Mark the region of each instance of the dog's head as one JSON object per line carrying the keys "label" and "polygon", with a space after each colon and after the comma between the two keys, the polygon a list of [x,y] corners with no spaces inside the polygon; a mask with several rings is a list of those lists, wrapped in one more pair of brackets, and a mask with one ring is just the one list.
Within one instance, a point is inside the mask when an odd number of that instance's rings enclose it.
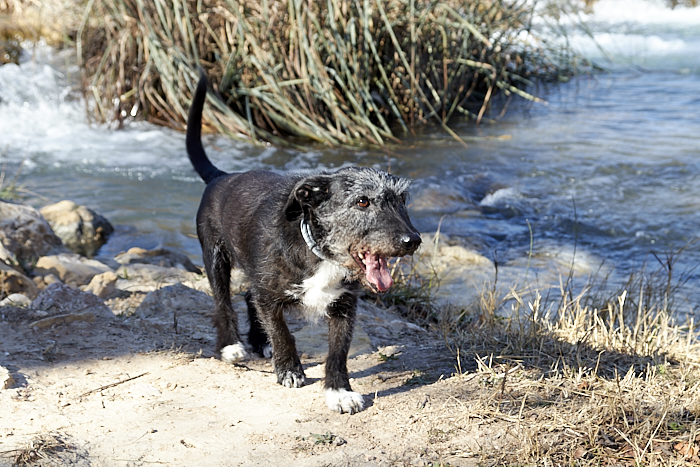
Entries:
{"label": "dog's head", "polygon": [[290,194],[285,210],[287,221],[298,221],[303,218],[310,224],[314,239],[325,254],[355,273],[358,278],[362,277],[373,287],[380,291],[388,290],[393,283],[387,264],[387,258],[413,254],[421,242],[421,238],[409,219],[406,206],[410,181],[374,169],[354,167],[342,169],[333,173],[324,173],[308,176],[297,183]]}

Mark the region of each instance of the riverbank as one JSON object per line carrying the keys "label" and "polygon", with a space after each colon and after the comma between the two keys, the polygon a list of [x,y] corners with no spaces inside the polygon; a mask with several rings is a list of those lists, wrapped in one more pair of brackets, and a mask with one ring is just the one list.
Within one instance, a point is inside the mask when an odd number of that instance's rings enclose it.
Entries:
{"label": "riverbank", "polygon": [[[310,384],[294,391],[277,385],[268,359],[252,358],[239,365],[224,365],[213,352],[215,336],[206,312],[212,307],[205,279],[187,257],[172,251],[133,249],[101,263],[63,250],[62,242],[48,241],[46,254],[34,262],[23,262],[30,253],[3,239],[15,262],[5,260],[2,273],[25,266],[37,289],[24,300],[14,295],[0,305],[0,366],[5,369],[0,395],[0,458],[12,463],[99,465],[196,464],[307,465],[472,465],[547,462],[553,465],[645,464],[670,461],[689,465],[698,460],[697,417],[700,403],[700,353],[691,328],[675,326],[664,308],[631,291],[609,298],[607,310],[588,307],[589,295],[572,296],[564,289],[560,298],[542,297],[537,291],[482,289],[472,307],[457,307],[430,295],[422,302],[412,299],[416,284],[396,279],[405,299],[387,308],[387,298],[367,296],[362,300],[349,365],[354,387],[368,400],[367,409],[353,416],[333,414],[323,405],[321,385],[326,344],[325,329],[292,318],[290,322]],[[417,255],[415,271],[448,273],[458,266],[463,274],[493,266],[488,260],[461,246],[426,237],[429,253]],[[245,324],[245,303],[239,294],[233,303]],[[511,311],[507,317],[498,312],[506,303]],[[50,227],[43,229],[44,238],[53,239]],[[245,287],[237,275],[233,289]]]}

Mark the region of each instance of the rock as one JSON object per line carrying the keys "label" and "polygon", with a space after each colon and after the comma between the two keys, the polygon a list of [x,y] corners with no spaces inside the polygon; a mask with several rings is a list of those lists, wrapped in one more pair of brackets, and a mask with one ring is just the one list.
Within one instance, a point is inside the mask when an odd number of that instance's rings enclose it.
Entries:
{"label": "rock", "polygon": [[48,274],[44,276],[35,276],[32,281],[35,283],[39,290],[43,290],[49,285],[56,282],[62,283],[54,274]]}
{"label": "rock", "polygon": [[58,315],[42,319],[31,323],[28,327],[34,327],[40,329],[45,329],[58,324],[66,324],[78,321],[93,322],[95,319],[95,315],[91,312],[85,312],[83,313],[71,313],[62,315]]}
{"label": "rock", "polygon": [[136,314],[143,318],[151,317],[161,315],[168,315],[174,311],[180,312],[177,314],[202,314],[207,315],[214,307],[214,302],[212,298],[205,293],[192,289],[181,284],[175,284],[155,291],[149,292],[136,310]]}
{"label": "rock", "polygon": [[107,219],[91,209],[68,200],[64,200],[52,205],[46,206],[41,209],[41,213],[51,226],[56,234],[71,251],[91,258],[107,240],[108,236],[113,233],[114,229]]}
{"label": "rock", "polygon": [[0,389],[8,389],[12,387],[15,383],[15,381],[9,370],[5,368],[0,366]]}
{"label": "rock", "polygon": [[89,284],[93,277],[112,270],[108,266],[98,261],[88,259],[76,254],[60,254],[62,255],[44,256],[39,259],[34,270],[35,274],[43,276],[50,274],[57,276],[60,280],[69,285],[76,286]]}
{"label": "rock", "polygon": [[107,272],[94,276],[89,284],[82,289],[86,292],[92,293],[97,296],[104,299],[112,297],[118,294],[120,292],[116,287],[118,277],[113,271],[107,271]]}
{"label": "rock", "polygon": [[31,305],[32,300],[24,294],[14,293],[9,295],[4,299],[0,301],[0,306],[27,307]]}
{"label": "rock", "polygon": [[430,278],[437,275],[439,286],[434,293],[434,297],[438,303],[466,305],[477,300],[483,285],[494,278],[495,266],[491,260],[468,248],[459,244],[459,239],[453,239],[442,233],[428,234],[421,234],[423,244],[413,256],[412,260],[414,271],[424,278]]}
{"label": "rock", "polygon": [[10,254],[21,263],[29,263],[41,256],[62,250],[62,243],[60,238],[55,235],[50,225],[37,210],[32,207],[8,202],[0,200],[0,242],[6,252]]}
{"label": "rock", "polygon": [[457,245],[446,245],[439,248],[438,253],[440,256],[440,260],[444,262],[455,262],[462,266],[472,265],[475,266],[485,266],[491,268],[494,266],[492,261],[476,252],[468,250],[464,247]]}
{"label": "rock", "polygon": [[17,257],[11,252],[6,249],[2,243],[0,243],[0,261],[13,266],[18,265]]}
{"label": "rock", "polygon": [[121,264],[149,264],[161,267],[185,269],[186,271],[194,273],[201,273],[200,269],[195,266],[186,255],[166,248],[159,248],[151,250],[147,250],[135,247],[121,253],[115,257],[115,260]]}
{"label": "rock", "polygon": [[43,281],[47,286],[52,284],[55,283],[62,283],[62,281],[57,277],[53,274],[48,274],[42,277]]}
{"label": "rock", "polygon": [[32,303],[31,307],[36,310],[42,310],[46,312],[51,316],[91,313],[96,316],[113,317],[112,313],[102,300],[93,294],[84,292],[59,283],[54,283],[45,288]]}
{"label": "rock", "polygon": [[[149,264],[137,264],[123,265],[115,271],[119,278],[116,285],[118,289],[133,292],[151,292],[166,286],[182,283],[191,288],[198,290],[206,290],[210,287],[205,277],[199,274],[188,272],[182,269],[161,267]],[[232,289],[234,290],[243,283],[243,278],[242,274],[236,274],[234,270],[232,273]]]}
{"label": "rock", "polygon": [[4,321],[7,322],[15,322],[20,321],[24,319],[31,314],[30,310],[28,308],[24,308],[11,306],[2,306],[0,309],[0,322]]}
{"label": "rock", "polygon": [[36,297],[39,292],[38,288],[30,278],[13,268],[7,265],[3,262],[0,262],[0,297],[5,297],[16,293],[20,293],[30,297]]}

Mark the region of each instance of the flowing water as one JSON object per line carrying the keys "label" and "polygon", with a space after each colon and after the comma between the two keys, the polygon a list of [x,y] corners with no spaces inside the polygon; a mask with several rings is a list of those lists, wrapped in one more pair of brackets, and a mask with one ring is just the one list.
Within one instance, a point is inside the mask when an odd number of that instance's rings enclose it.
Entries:
{"label": "flowing water", "polygon": [[[688,297],[694,297],[700,272],[692,269],[700,262],[700,242],[694,243],[700,223],[700,10],[667,9],[658,2],[601,0],[589,22],[592,37],[573,31],[570,40],[577,49],[611,71],[531,90],[548,101],[548,106],[515,101],[499,123],[476,126],[470,122],[452,122],[452,128],[470,144],[468,150],[437,129],[426,129],[392,152],[317,149],[303,152],[253,146],[213,136],[204,139],[211,159],[224,171],[264,168],[285,171],[356,164],[371,165],[413,178],[412,217],[420,231],[440,231],[458,237],[501,264],[545,268],[554,263],[568,265],[575,260],[577,270],[595,272],[600,266],[620,277],[685,246],[674,269],[689,272]],[[198,259],[200,252],[194,229],[194,219],[203,185],[187,162],[183,134],[141,123],[130,123],[122,132],[87,123],[83,105],[66,83],[60,56],[41,48],[20,66],[0,66],[0,151],[6,164],[5,186],[23,161],[20,177],[26,202],[38,206],[66,198],[89,206],[107,216],[118,230],[99,254],[109,256],[132,246],[177,248]]]}

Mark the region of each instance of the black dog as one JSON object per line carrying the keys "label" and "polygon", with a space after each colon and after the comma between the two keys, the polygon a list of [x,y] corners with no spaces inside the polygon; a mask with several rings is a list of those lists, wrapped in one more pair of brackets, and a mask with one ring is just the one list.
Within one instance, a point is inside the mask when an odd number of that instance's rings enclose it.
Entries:
{"label": "black dog", "polygon": [[206,76],[202,76],[196,90],[189,115],[186,140],[189,157],[195,169],[207,184],[197,216],[197,232],[202,247],[204,263],[216,304],[214,322],[218,332],[218,347],[223,361],[234,362],[247,357],[238,332],[237,316],[231,305],[230,288],[230,272],[233,265],[242,268],[250,282],[250,290],[246,296],[250,321],[249,343],[257,353],[272,358],[278,383],[288,387],[302,387],[306,378],[292,336],[284,320],[284,311],[294,307],[301,308],[308,319],[327,317],[329,324],[329,351],[326,364],[325,387],[326,402],[333,411],[354,413],[363,409],[363,396],[351,390],[346,363],[353,332],[359,286],[361,281],[378,291],[386,291],[393,283],[386,258],[412,254],[421,243],[420,236],[409,220],[405,204],[410,181],[370,168],[347,168],[336,171],[283,176],[269,171],[256,171],[228,174],[214,167],[205,154],[201,141],[201,117],[207,90]]}

